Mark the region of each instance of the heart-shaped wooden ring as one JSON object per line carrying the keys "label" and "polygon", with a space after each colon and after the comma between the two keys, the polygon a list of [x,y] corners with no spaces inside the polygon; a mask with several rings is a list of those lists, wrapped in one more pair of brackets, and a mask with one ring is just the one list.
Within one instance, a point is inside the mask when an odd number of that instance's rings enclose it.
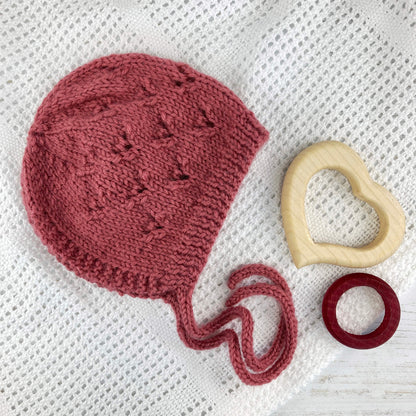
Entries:
{"label": "heart-shaped wooden ring", "polygon": [[[331,141],[325,141],[314,144],[298,154],[289,167],[284,180],[282,192],[281,209],[286,237],[293,260],[297,268],[316,263],[327,263],[350,267],[367,267],[375,265],[383,261],[394,253],[401,244],[405,230],[405,216],[403,210],[398,202],[389,191],[372,180],[362,159],[349,147],[341,142]],[[373,207],[379,216],[380,226],[377,236],[371,243],[361,247],[348,247],[336,244],[322,243],[315,243],[312,239],[308,229],[305,213],[304,201],[308,183],[312,176],[322,169],[331,169],[339,171],[349,180],[353,194]]]}

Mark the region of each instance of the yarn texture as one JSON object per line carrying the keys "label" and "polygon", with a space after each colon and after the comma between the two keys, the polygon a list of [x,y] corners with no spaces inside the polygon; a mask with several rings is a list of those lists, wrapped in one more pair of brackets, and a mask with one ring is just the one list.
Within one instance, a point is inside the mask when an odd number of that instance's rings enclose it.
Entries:
{"label": "yarn texture", "polygon": [[[277,286],[261,283],[237,289],[226,304],[228,308],[211,323],[199,328],[193,316],[192,292],[228,210],[256,152],[268,137],[268,132],[234,94],[214,79],[197,72],[187,65],[143,54],[131,53],[100,58],[77,69],[60,81],[42,103],[30,129],[22,167],[22,194],[29,220],[42,241],[60,262],[79,276],[108,289],[136,297],[161,298],[172,305],[178,318],[178,330],[185,344],[198,350],[216,347],[226,340],[229,344],[231,361],[242,380],[248,384],[261,384],[271,381],[290,363],[296,346],[297,326],[290,290],[282,277],[272,269],[259,265],[246,266],[231,276],[229,286],[233,290],[237,283],[254,273],[269,277]],[[253,321],[248,310],[235,304],[245,297],[264,294],[282,301],[283,315],[275,341],[267,354],[258,359],[253,352]],[[235,331],[228,329],[216,334],[221,327],[238,316],[242,322],[242,348],[247,364],[243,359]],[[246,370],[246,364],[253,370],[260,374]]]}

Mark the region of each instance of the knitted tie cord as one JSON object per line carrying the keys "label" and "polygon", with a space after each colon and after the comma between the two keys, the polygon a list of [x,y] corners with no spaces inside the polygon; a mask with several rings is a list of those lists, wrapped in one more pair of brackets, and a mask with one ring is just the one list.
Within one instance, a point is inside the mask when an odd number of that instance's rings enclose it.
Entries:
{"label": "knitted tie cord", "polygon": [[[121,294],[144,298],[162,298],[171,305],[176,315],[178,332],[185,345],[195,349],[209,349],[228,341],[231,362],[243,382],[254,385],[266,383],[277,377],[290,363],[296,346],[297,326],[291,293],[284,279],[272,268],[257,264],[244,266],[230,275],[229,286],[233,292],[221,314],[203,327],[195,322],[192,306],[192,293],[231,204],[256,153],[268,138],[268,133],[236,95],[213,78],[198,72],[186,64],[147,55],[130,53],[103,57],[78,68],[58,82],[39,107],[29,132],[21,172],[22,196],[29,220],[38,236],[56,258],[78,276]],[[276,337],[267,353],[258,358],[253,351],[253,320],[249,310],[236,304],[242,299],[254,295],[273,296],[281,304],[281,316]],[[252,275],[260,275],[270,279],[272,283],[256,283],[235,289],[237,284]],[[242,325],[241,346],[235,330],[220,328],[235,318],[240,318]]]}

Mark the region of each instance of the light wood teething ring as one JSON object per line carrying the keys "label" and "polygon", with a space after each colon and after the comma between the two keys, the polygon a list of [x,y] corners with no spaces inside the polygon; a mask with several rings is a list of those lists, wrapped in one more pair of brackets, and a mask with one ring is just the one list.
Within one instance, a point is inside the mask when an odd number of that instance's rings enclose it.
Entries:
{"label": "light wood teething ring", "polygon": [[[405,230],[405,215],[400,205],[390,192],[372,180],[362,159],[349,147],[341,142],[331,141],[325,141],[314,144],[298,154],[289,167],[285,177],[282,191],[281,210],[285,232],[291,254],[296,267],[300,268],[307,265],[317,263],[327,263],[350,267],[368,267],[380,263],[393,254],[401,243]],[[308,183],[312,176],[322,169],[331,169],[339,171],[349,180],[353,194],[373,207],[379,216],[380,228],[376,238],[370,243],[361,247],[348,247],[336,244],[322,243],[315,243],[312,239],[308,229],[305,213],[304,201]]]}

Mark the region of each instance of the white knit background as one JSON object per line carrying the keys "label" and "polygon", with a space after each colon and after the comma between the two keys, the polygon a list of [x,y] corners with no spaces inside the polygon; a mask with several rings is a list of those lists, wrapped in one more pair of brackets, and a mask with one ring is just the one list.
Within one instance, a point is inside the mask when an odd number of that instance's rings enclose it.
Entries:
{"label": "white knit background", "polygon": [[[270,414],[330,362],[343,347],[334,341],[323,326],[320,310],[323,293],[334,280],[352,270],[324,264],[295,269],[284,236],[280,211],[280,192],[285,171],[296,154],[314,142],[330,139],[344,141],[362,156],[373,179],[389,189],[403,206],[407,219],[406,237],[398,252],[382,264],[367,270],[385,279],[400,294],[416,275],[416,4],[406,0],[300,0],[168,1],[4,0],[0,2],[0,138],[0,416],[119,415],[212,415],[261,416]],[[38,106],[56,82],[78,66],[100,56],[126,52],[143,52],[189,63],[200,71],[212,75],[233,90],[255,114],[270,132],[270,139],[259,153],[244,180],[197,285],[193,300],[197,320],[202,323],[220,313],[229,294],[226,282],[231,271],[244,263],[261,262],[275,267],[287,278],[293,293],[299,325],[299,343],[293,362],[279,378],[264,386],[250,387],[241,383],[230,364],[226,345],[201,353],[186,348],[177,336],[172,310],[161,301],[134,299],[103,290],[75,276],[54,259],[36,236],[28,223],[20,195],[20,168],[28,130]],[[377,233],[378,221],[373,209],[351,196],[349,184],[339,173],[323,171],[312,179],[305,202],[309,224],[314,240],[359,245],[371,240]],[[379,317],[383,305],[372,291],[355,290],[344,297],[337,313],[345,328],[358,333]],[[277,325],[274,301],[261,296],[244,301],[255,317],[255,346],[258,353],[266,351]],[[359,325],[354,315],[364,316]],[[229,325],[239,330],[238,322]]]}

